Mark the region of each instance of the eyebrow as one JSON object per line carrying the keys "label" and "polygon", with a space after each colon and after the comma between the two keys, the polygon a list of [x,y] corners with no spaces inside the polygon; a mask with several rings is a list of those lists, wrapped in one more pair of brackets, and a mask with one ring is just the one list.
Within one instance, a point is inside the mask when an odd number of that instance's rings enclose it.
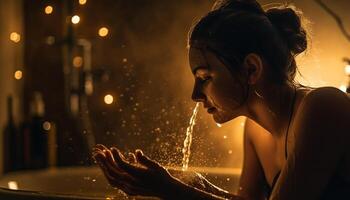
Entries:
{"label": "eyebrow", "polygon": [[209,70],[209,68],[205,66],[198,66],[196,67],[192,70],[193,75],[194,74],[196,74],[196,71],[201,69],[204,70]]}

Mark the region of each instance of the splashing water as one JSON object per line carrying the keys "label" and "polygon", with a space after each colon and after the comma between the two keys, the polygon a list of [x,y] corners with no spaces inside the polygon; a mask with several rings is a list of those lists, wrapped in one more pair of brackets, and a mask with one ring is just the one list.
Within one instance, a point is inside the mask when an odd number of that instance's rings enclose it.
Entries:
{"label": "splashing water", "polygon": [[182,170],[184,171],[188,169],[188,165],[191,152],[190,149],[192,141],[192,136],[193,128],[195,124],[195,122],[199,107],[199,103],[197,103],[193,111],[193,113],[190,119],[190,122],[188,127],[187,128],[186,133],[186,137],[184,141],[184,146],[182,150],[183,156],[182,166]]}

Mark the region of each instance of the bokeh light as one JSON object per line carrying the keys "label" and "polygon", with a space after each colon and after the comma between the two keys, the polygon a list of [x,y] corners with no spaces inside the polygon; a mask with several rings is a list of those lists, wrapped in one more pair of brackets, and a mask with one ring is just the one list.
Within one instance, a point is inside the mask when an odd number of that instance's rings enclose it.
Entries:
{"label": "bokeh light", "polygon": [[106,96],[105,94],[104,101],[105,103],[109,105],[113,103],[114,102],[114,98],[111,94],[107,94]]}
{"label": "bokeh light", "polygon": [[80,21],[80,17],[77,15],[75,15],[71,18],[71,22],[74,24],[78,24]]}
{"label": "bokeh light", "polygon": [[18,80],[22,79],[23,75],[23,72],[21,70],[17,70],[16,72],[15,70],[14,77],[17,81]]}
{"label": "bokeh light", "polygon": [[87,2],[87,0],[79,0],[79,4],[82,5],[86,4]]}
{"label": "bokeh light", "polygon": [[45,9],[45,13],[49,15],[50,13],[51,15],[53,11],[53,7],[51,6],[46,6]]}
{"label": "bokeh light", "polygon": [[12,32],[10,35],[10,40],[16,43],[20,42],[21,36],[21,35],[16,32]]}
{"label": "bokeh light", "polygon": [[107,36],[109,31],[108,28],[104,27],[101,27],[98,32],[99,36],[104,37],[106,37]]}
{"label": "bokeh light", "polygon": [[43,129],[47,131],[49,131],[51,128],[51,123],[47,121],[46,120],[43,124]]}
{"label": "bokeh light", "polygon": [[77,68],[80,68],[83,64],[83,58],[79,56],[75,56],[73,59],[73,66]]}

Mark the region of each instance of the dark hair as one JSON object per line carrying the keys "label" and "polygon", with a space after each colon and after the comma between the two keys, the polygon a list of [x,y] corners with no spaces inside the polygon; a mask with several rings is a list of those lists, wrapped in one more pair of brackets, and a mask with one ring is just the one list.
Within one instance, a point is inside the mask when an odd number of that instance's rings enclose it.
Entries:
{"label": "dark hair", "polygon": [[228,65],[229,71],[239,71],[237,67],[249,53],[255,53],[261,56],[263,60],[271,66],[271,71],[270,78],[278,83],[282,83],[289,82],[294,83],[294,79],[297,69],[295,57],[307,49],[307,37],[306,32],[302,25],[300,13],[288,6],[271,8],[265,11],[256,0],[222,0],[215,3],[212,10],[199,20],[193,27],[189,36],[189,46],[205,47],[211,50]]}

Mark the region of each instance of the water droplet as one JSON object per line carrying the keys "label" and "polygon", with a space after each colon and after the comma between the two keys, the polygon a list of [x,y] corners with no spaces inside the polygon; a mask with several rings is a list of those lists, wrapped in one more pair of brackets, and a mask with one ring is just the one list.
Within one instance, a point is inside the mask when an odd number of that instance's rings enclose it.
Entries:
{"label": "water droplet", "polygon": [[155,131],[157,133],[161,133],[161,129],[160,128],[156,128]]}

